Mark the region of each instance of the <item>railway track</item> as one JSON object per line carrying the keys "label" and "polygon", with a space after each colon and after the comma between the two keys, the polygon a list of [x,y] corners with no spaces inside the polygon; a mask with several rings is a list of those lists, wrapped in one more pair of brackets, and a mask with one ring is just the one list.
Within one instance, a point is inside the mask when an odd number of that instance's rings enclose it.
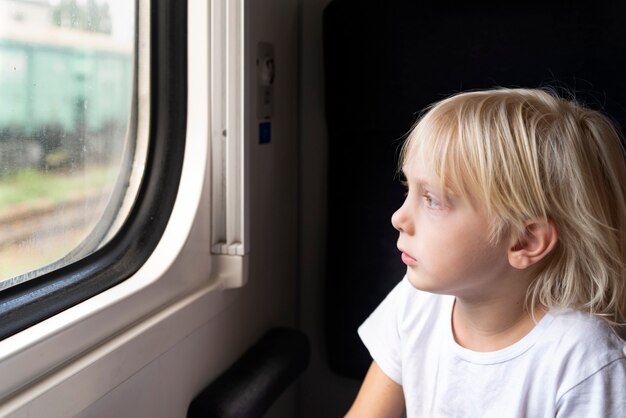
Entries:
{"label": "railway track", "polygon": [[106,195],[101,191],[86,193],[65,201],[56,203],[52,202],[43,202],[35,207],[23,208],[15,208],[0,214],[0,250],[9,246],[19,245],[41,239],[48,238],[86,227],[94,222],[94,216]]}

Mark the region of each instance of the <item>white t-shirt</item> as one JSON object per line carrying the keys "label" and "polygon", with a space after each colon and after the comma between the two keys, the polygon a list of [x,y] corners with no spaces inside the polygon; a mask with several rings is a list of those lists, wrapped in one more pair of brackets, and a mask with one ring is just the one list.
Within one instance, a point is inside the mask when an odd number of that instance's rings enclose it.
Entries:
{"label": "white t-shirt", "polygon": [[403,386],[408,417],[461,417],[465,418],[548,417],[591,417],[595,418],[626,417],[626,344],[618,338],[604,321],[591,315],[572,310],[547,313],[529,334],[511,346],[494,352],[476,352],[463,348],[455,342],[451,327],[451,317],[454,297],[431,294],[415,289],[405,277],[390,293],[359,329],[359,335],[381,369],[392,379]]}

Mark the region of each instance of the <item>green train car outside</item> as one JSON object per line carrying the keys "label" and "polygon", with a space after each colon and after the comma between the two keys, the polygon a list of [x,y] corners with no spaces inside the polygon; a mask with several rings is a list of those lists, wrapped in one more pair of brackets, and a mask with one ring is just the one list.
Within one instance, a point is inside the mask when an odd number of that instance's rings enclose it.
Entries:
{"label": "green train car outside", "polygon": [[25,29],[0,31],[0,140],[9,136],[13,138],[23,136],[34,140],[40,132],[61,132],[66,136],[83,136],[87,133],[96,134],[104,130],[126,128],[131,104],[131,91],[133,58],[131,50],[114,41],[110,36],[86,32],[82,32],[77,43],[76,30],[51,27],[43,31],[32,32]]}

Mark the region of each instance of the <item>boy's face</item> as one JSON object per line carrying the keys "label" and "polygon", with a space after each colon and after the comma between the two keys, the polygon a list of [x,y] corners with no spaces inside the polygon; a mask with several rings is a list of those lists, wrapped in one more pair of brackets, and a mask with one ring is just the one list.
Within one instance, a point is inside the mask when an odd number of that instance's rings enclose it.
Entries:
{"label": "boy's face", "polygon": [[496,243],[489,241],[489,224],[481,202],[471,202],[438,189],[438,181],[431,169],[426,165],[419,163],[420,159],[411,158],[403,168],[407,181],[408,193],[403,204],[392,216],[392,224],[399,232],[398,246],[402,259],[407,265],[407,276],[412,285],[418,289],[434,293],[448,294],[460,297],[483,297],[499,290],[506,291],[507,282],[506,277],[510,277],[515,273],[508,261],[507,253],[511,243],[505,238]]}

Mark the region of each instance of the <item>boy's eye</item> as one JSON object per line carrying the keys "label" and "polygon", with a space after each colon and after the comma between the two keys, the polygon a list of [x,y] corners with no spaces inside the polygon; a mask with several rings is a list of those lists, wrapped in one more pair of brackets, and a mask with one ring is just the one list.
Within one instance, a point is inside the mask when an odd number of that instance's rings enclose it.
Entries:
{"label": "boy's eye", "polygon": [[427,193],[426,192],[423,196],[425,202],[427,206],[428,207],[432,209],[441,209],[442,207],[440,202],[435,198],[431,195]]}

